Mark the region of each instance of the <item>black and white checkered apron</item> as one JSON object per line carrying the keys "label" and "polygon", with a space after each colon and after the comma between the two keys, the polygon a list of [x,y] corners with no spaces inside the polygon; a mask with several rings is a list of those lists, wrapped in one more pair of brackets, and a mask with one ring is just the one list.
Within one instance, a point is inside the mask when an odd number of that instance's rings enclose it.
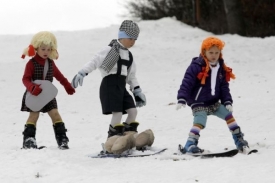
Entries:
{"label": "black and white checkered apron", "polygon": [[[38,80],[43,80],[44,66],[43,66],[39,64],[33,59],[31,60],[34,66],[34,73],[32,79],[33,81]],[[47,104],[39,111],[37,112],[41,112],[45,113],[48,112],[53,109],[57,109],[57,102],[55,98],[52,100]],[[53,66],[52,62],[54,61],[48,59],[49,66],[47,74],[45,80],[53,81]],[[21,108],[21,111],[33,112],[32,110],[28,108],[25,104],[25,101],[27,90],[26,90],[23,96]]]}
{"label": "black and white checkered apron", "polygon": [[103,78],[100,88],[100,97],[102,108],[102,113],[107,115],[108,114],[112,114],[112,112],[121,112],[126,115],[126,110],[131,108],[135,108],[135,104],[133,99],[132,97],[126,89],[126,76],[121,76],[121,71],[122,65],[126,65],[128,70],[132,64],[133,60],[133,58],[131,53],[129,50],[129,56],[130,60],[125,60],[120,57],[119,58],[117,62],[117,72],[118,73],[109,75]]}

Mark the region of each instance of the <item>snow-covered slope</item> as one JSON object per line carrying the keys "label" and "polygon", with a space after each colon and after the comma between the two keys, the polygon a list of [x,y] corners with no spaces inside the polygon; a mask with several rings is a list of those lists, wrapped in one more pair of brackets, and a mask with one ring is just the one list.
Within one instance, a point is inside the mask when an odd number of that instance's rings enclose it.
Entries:
{"label": "snow-covered slope", "polygon": [[[156,138],[152,148],[168,147],[167,151],[160,155],[142,158],[114,159],[92,159],[87,157],[88,154],[97,154],[101,149],[101,143],[106,140],[108,127],[111,116],[102,116],[99,98],[99,86],[102,79],[98,70],[86,76],[82,87],[77,88],[77,92],[72,96],[67,95],[64,89],[57,81],[53,82],[59,90],[57,98],[60,113],[68,129],[69,144],[71,149],[66,151],[59,150],[56,145],[50,118],[47,114],[41,114],[37,126],[37,139],[38,145],[46,145],[47,149],[39,150],[21,150],[23,128],[29,114],[20,112],[21,100],[25,89],[21,81],[27,59],[23,60],[20,57],[23,50],[30,42],[32,35],[0,36],[1,57],[0,64],[0,99],[2,106],[1,115],[0,150],[0,177],[1,183],[46,183],[55,182],[62,183],[81,182],[85,183],[96,182],[101,183],[105,182],[120,183],[168,182],[234,183],[260,182],[271,183],[275,182],[273,174],[275,167],[274,163],[275,141],[273,124],[275,111],[275,86],[273,76],[275,61],[274,55],[275,45],[275,37],[262,38],[246,38],[235,35],[216,35],[226,43],[223,55],[228,66],[232,67],[237,79],[230,82],[234,105],[234,116],[245,134],[245,138],[252,148],[257,148],[260,153],[247,156],[239,154],[232,158],[225,158],[203,159],[187,157],[179,162],[171,160],[179,143],[184,144],[192,124],[193,117],[189,107],[176,111],[175,107],[177,92],[184,73],[192,58],[198,56],[202,40],[213,34],[186,25],[169,18],[165,18],[157,21],[143,21],[139,23],[141,32],[136,44],[131,50],[138,67],[137,76],[142,89],[146,95],[148,102],[147,106],[138,109],[139,132],[150,127],[154,132]],[[65,32],[54,32],[58,40],[60,58],[55,62],[59,68],[70,81],[81,67],[96,53],[113,39],[117,38],[118,24],[106,28],[85,31]],[[207,126],[201,133],[200,147],[214,152],[234,148],[234,144],[225,122],[213,116],[209,116]]]}

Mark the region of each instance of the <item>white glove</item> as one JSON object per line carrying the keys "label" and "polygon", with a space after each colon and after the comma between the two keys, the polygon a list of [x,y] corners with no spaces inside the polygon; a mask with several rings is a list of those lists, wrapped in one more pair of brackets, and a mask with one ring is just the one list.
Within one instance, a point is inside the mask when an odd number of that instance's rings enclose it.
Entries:
{"label": "white glove", "polygon": [[141,88],[138,88],[133,91],[136,103],[136,107],[142,107],[146,105],[146,98],[145,96],[142,92]]}
{"label": "white glove", "polygon": [[179,110],[181,108],[185,108],[186,106],[186,104],[178,103],[176,106],[176,110]]}
{"label": "white glove", "polygon": [[73,88],[77,88],[78,86],[78,82],[80,86],[82,86],[84,77],[87,75],[84,71],[80,70],[82,71],[79,71],[77,75],[75,75],[71,83],[71,84]]}
{"label": "white glove", "polygon": [[181,108],[185,108],[186,106],[186,100],[184,99],[178,99],[178,102],[176,106],[176,110],[179,110]]}
{"label": "white glove", "polygon": [[233,112],[233,109],[232,105],[229,104],[224,107],[230,112]]}

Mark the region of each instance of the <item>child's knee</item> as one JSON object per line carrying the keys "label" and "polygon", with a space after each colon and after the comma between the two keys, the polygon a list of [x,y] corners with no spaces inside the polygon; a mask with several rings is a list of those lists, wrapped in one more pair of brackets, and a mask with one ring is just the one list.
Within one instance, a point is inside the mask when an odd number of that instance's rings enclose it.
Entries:
{"label": "child's knee", "polygon": [[194,122],[192,123],[200,125],[202,127],[201,129],[205,128],[207,119],[207,114],[204,112],[196,112],[194,115]]}
{"label": "child's knee", "polygon": [[47,113],[49,114],[49,115],[53,121],[62,121],[61,117],[57,109],[53,109]]}
{"label": "child's knee", "polygon": [[132,108],[130,109],[129,109],[126,111],[128,115],[128,116],[136,118],[135,117],[137,116],[137,112],[138,113],[136,108]]}
{"label": "child's knee", "polygon": [[29,116],[27,121],[32,122],[36,122],[38,120],[39,116],[39,112],[31,112],[30,111]]}

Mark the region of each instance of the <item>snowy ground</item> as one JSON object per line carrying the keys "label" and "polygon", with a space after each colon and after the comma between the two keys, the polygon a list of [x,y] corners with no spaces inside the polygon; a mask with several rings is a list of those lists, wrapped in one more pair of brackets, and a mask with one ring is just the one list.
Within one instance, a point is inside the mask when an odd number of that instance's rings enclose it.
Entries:
{"label": "snowy ground", "polygon": [[[234,101],[234,116],[245,134],[245,138],[252,148],[257,148],[259,153],[248,156],[239,154],[232,158],[224,158],[202,159],[183,156],[181,161],[172,161],[173,153],[177,151],[178,143],[184,144],[192,124],[193,119],[190,108],[186,108],[179,111],[175,111],[175,105],[168,105],[175,103],[178,89],[184,73],[192,58],[198,56],[202,39],[213,34],[186,25],[169,18],[165,18],[157,21],[143,21],[139,23],[141,34],[135,45],[131,50],[138,67],[137,77],[148,101],[147,106],[139,109],[138,120],[140,124],[139,131],[151,128],[154,132],[156,138],[152,148],[159,148],[168,147],[167,151],[160,155],[150,157],[121,159],[92,159],[87,157],[88,154],[97,154],[101,149],[101,144],[106,138],[110,117],[102,115],[99,98],[99,87],[101,80],[100,71],[95,71],[85,78],[83,87],[79,87],[73,96],[68,95],[59,83],[53,82],[60,89],[57,98],[59,109],[68,130],[70,150],[64,151],[57,149],[50,118],[47,114],[41,114],[37,128],[37,139],[38,145],[44,145],[48,148],[41,150],[21,150],[22,142],[22,131],[29,113],[20,112],[22,95],[25,89],[21,81],[27,59],[23,60],[20,57],[23,50],[30,42],[32,35],[20,35],[0,36],[1,57],[0,64],[0,85],[2,109],[1,113],[0,154],[0,183],[48,183],[52,182],[65,183],[88,183],[92,182],[105,183],[139,183],[150,182],[159,183],[178,182],[193,183],[197,182],[204,183],[274,183],[275,161],[275,140],[274,131],[275,95],[274,72],[275,60],[274,56],[275,44],[275,37],[262,38],[246,38],[235,35],[222,35],[218,37],[225,41],[226,45],[223,54],[227,65],[231,67],[237,78],[231,82],[231,91]],[[70,81],[78,71],[96,52],[109,43],[111,39],[116,38],[119,25],[114,25],[106,28],[71,32],[55,32],[58,40],[60,57],[55,63]],[[215,152],[234,148],[234,144],[225,122],[210,115],[206,129],[201,132],[200,147]]]}

